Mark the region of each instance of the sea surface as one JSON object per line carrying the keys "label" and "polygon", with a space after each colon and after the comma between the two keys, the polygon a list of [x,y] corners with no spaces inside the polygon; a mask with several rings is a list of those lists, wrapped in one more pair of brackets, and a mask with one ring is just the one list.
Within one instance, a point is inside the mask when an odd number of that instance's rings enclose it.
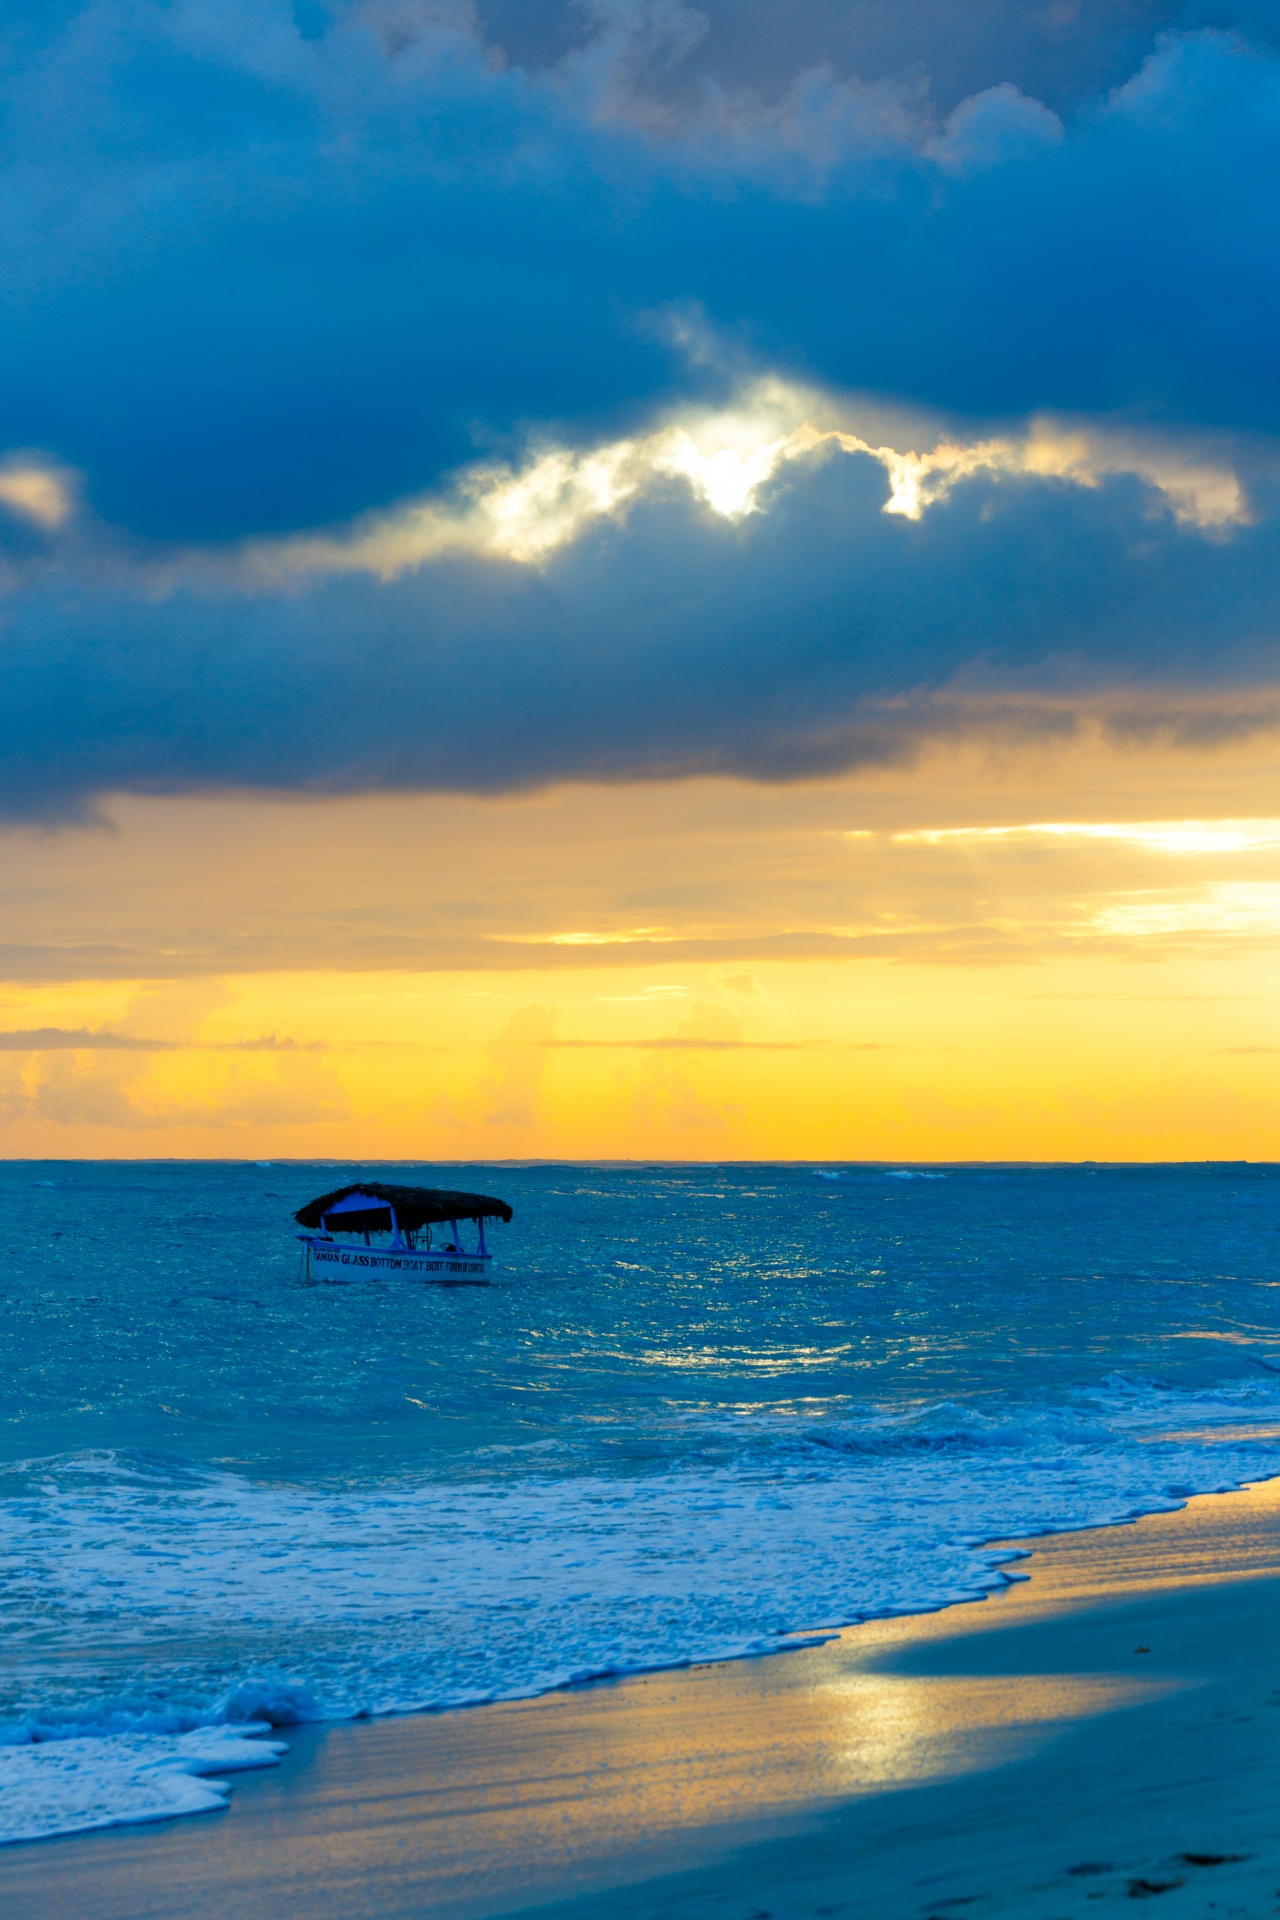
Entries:
{"label": "sea surface", "polygon": [[[999,1538],[1122,1520],[1280,1472],[1280,1167],[464,1166],[12,1163],[0,1167],[3,1339],[0,1408],[0,1840],[20,1840],[219,1806],[229,1771],[270,1762],[297,1721],[440,1708],[533,1694],[576,1679],[783,1648],[834,1625],[976,1597],[1019,1572]],[[403,1277],[318,1285],[300,1271],[292,1211],[319,1191],[376,1176],[497,1193],[514,1206],[513,1224],[491,1230],[499,1261],[491,1287],[439,1288]]]}

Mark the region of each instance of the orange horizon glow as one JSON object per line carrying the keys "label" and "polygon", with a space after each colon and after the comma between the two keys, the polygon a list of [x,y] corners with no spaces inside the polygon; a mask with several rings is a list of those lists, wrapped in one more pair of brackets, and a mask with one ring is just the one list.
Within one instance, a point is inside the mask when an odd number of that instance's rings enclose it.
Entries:
{"label": "orange horizon glow", "polygon": [[1104,752],[1092,744],[999,763],[966,750],[910,770],[776,789],[728,781],[562,790],[512,800],[393,796],[300,803],[248,797],[111,801],[105,824],[7,834],[5,980],[0,983],[0,1152],[30,1158],[1051,1160],[1280,1159],[1280,1015],[1273,954],[1280,937],[1280,819],[1255,800],[1275,788],[1270,746],[1229,757]]}

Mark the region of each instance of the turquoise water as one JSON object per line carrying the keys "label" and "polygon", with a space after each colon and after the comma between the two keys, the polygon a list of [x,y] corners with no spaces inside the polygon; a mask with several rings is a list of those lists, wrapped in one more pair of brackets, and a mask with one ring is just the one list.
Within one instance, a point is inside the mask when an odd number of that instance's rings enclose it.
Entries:
{"label": "turquoise water", "polygon": [[[946,1603],[1003,1581],[1010,1562],[982,1543],[1013,1533],[1115,1520],[1280,1469],[1280,1168],[454,1167],[23,1164],[0,1168],[6,1363],[0,1407],[0,1723],[0,1834],[16,1838],[218,1803],[203,1774],[271,1758],[256,1728],[303,1718],[422,1708],[534,1692],[571,1677],[772,1648],[840,1621]],[[312,1285],[300,1271],[291,1213],[306,1199],[363,1174],[475,1188],[506,1197],[516,1217],[491,1235],[500,1262],[490,1288],[441,1289],[402,1278]]]}

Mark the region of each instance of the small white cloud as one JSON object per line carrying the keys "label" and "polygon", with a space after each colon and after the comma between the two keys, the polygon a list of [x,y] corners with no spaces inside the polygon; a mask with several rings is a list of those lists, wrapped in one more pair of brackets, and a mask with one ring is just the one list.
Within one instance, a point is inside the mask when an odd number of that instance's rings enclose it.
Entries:
{"label": "small white cloud", "polygon": [[1036,99],[1023,95],[1012,83],[1004,82],[961,102],[948,119],[943,136],[926,144],[926,151],[947,173],[967,174],[992,168],[1012,159],[1025,158],[1029,151],[1058,144],[1065,133],[1058,116]]}
{"label": "small white cloud", "polygon": [[56,530],[70,515],[74,505],[69,476],[59,469],[14,457],[10,463],[0,467],[0,504],[48,531]]}

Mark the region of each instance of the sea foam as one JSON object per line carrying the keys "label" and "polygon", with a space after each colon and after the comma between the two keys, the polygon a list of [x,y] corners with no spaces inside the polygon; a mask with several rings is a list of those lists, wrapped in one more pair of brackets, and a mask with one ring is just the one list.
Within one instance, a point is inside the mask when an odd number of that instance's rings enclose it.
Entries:
{"label": "sea foam", "polygon": [[267,1724],[205,1727],[189,1732],[148,1733],[125,1727],[0,1745],[0,1844],[210,1811],[226,1805],[227,1784],[211,1776],[276,1764],[285,1743],[258,1738],[270,1730]]}
{"label": "sea foam", "polygon": [[492,1289],[450,1291],[391,1281],[357,1287],[308,1286],[298,1270],[293,1211],[337,1179],[329,1166],[0,1164],[8,1250],[0,1508],[0,1834],[14,1839],[217,1808],[237,1766],[269,1764],[299,1721],[454,1707],[529,1695],[585,1678],[782,1649],[851,1621],[982,1597],[1017,1576],[1000,1539],[1112,1521],[1280,1471],[1280,1168],[944,1169],[886,1165],[452,1168],[449,1183],[504,1195],[516,1210]]}
{"label": "sea foam", "polygon": [[1120,1380],[1067,1406],[991,1413],[943,1404],[910,1415],[820,1423],[761,1421],[732,1465],[442,1485],[420,1477],[366,1487],[303,1488],[103,1452],[28,1463],[11,1472],[0,1565],[13,1619],[9,1717],[0,1733],[0,1839],[13,1840],[217,1808],[227,1790],[214,1776],[273,1762],[282,1746],[263,1735],[298,1721],[456,1707],[537,1694],[575,1681],[781,1649],[859,1619],[926,1610],[989,1593],[1011,1577],[998,1538],[1121,1520],[1278,1470],[1280,1450],[1260,1423],[1280,1412],[1270,1381],[1182,1397]]}

